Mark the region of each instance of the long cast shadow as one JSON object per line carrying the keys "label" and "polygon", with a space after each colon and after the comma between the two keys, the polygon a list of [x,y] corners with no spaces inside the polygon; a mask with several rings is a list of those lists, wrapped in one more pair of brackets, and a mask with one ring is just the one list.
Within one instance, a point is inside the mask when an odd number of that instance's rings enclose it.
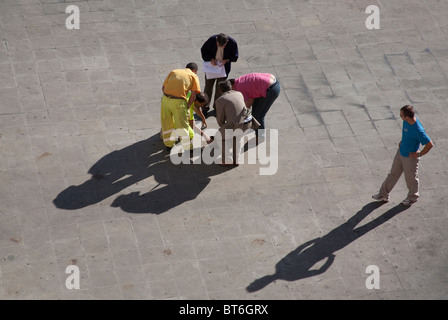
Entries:
{"label": "long cast shadow", "polygon": [[120,194],[112,203],[112,207],[119,207],[126,212],[137,213],[147,213],[160,214],[185,202],[196,198],[206,187],[211,181],[210,177],[226,171],[230,168],[217,165],[194,164],[185,164],[173,165],[158,134],[120,150],[114,151],[100,159],[87,172],[92,175],[90,179],[77,186],[71,186],[59,193],[53,202],[57,208],[72,210],[80,209],[100,202],[109,197],[117,194],[128,187],[136,184],[152,176],[157,183],[151,190],[143,194],[139,192],[133,192],[129,194]]}
{"label": "long cast shadow", "polygon": [[[276,265],[276,270],[275,274],[265,276],[254,281],[245,289],[249,292],[254,292],[262,289],[273,281],[278,280],[294,281],[324,273],[331,265],[334,261],[335,257],[335,252],[343,248],[375,228],[389,220],[401,212],[409,208],[401,204],[390,209],[382,215],[367,223],[362,226],[355,229],[356,226],[368,215],[383,204],[382,202],[372,202],[366,205],[345,223],[329,232],[325,236],[311,240],[301,245],[281,259]],[[325,259],[327,259],[319,269],[312,269],[313,265]]]}

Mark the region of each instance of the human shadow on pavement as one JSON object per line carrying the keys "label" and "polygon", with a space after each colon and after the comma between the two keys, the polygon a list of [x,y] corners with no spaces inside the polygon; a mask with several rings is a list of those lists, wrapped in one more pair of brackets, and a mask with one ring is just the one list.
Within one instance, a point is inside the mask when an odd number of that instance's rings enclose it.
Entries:
{"label": "human shadow on pavement", "polygon": [[[318,275],[323,273],[333,264],[335,257],[335,252],[345,247],[354,241],[392,218],[409,207],[399,204],[373,220],[355,229],[356,226],[367,216],[376,209],[385,203],[383,202],[371,202],[365,206],[346,222],[322,237],[314,239],[304,243],[281,259],[276,265],[276,270],[275,274],[265,276],[254,281],[245,289],[249,292],[254,292],[262,289],[275,280],[279,280],[294,281]],[[327,259],[319,269],[310,269],[323,259]]]}
{"label": "human shadow on pavement", "polygon": [[182,164],[176,165],[171,162],[170,156],[159,138],[159,133],[149,138],[138,142],[122,149],[111,152],[99,160],[87,172],[92,175],[90,179],[77,186],[71,186],[59,193],[53,202],[57,208],[69,210],[80,209],[100,202],[109,197],[117,194],[130,186],[135,185],[150,177],[154,177],[156,184],[152,187],[146,187],[149,191],[143,194],[138,191],[119,195],[112,203],[112,207],[119,207],[126,212],[135,213],[148,213],[159,214],[178,206],[185,202],[196,198],[207,186],[211,181],[210,177],[228,171],[230,167],[223,167],[218,165],[194,164]]}

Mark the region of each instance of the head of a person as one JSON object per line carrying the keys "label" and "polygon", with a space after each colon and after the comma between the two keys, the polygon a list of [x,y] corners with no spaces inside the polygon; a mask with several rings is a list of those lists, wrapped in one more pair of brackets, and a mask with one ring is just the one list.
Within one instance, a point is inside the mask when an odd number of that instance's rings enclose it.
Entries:
{"label": "head of a person", "polygon": [[232,90],[232,86],[229,80],[227,80],[219,82],[218,87],[220,91],[222,94],[231,90]]}
{"label": "head of a person", "polygon": [[404,105],[400,110],[400,116],[403,121],[412,120],[414,119],[415,115],[415,111],[413,106],[411,105]]}
{"label": "head of a person", "polygon": [[218,48],[219,47],[225,47],[228,41],[228,36],[226,34],[222,33],[218,34],[216,38]]}
{"label": "head of a person", "polygon": [[235,80],[236,79],[231,78],[233,79],[228,79],[228,80],[230,83],[232,87],[232,90],[234,88]]}
{"label": "head of a person", "polygon": [[196,96],[195,102],[194,102],[197,107],[201,107],[208,103],[209,102],[209,98],[207,94],[203,92],[199,92],[201,93],[197,93]]}
{"label": "head of a person", "polygon": [[195,73],[197,73],[198,69],[198,65],[195,63],[193,62],[191,62],[187,64],[186,67],[187,68],[194,72]]}

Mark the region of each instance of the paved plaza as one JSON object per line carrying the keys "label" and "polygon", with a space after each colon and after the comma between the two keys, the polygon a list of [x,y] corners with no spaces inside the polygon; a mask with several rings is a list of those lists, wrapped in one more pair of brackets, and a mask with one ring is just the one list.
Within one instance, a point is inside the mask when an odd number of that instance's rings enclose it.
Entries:
{"label": "paved plaza", "polygon": [[[399,299],[448,299],[448,23],[448,0],[99,0],[77,1],[51,0],[0,0],[0,299],[156,299],[186,300]],[[276,174],[262,175],[259,170],[267,166],[260,161],[231,168],[210,164],[173,164],[159,137],[161,84],[172,69],[183,68],[190,61],[202,64],[200,49],[209,36],[223,32],[234,38],[239,45],[239,60],[232,64],[231,79],[250,72],[273,73],[279,80],[283,89],[266,117],[266,127],[273,130],[264,143],[278,160]],[[408,192],[402,177],[386,204],[371,199],[388,173],[401,136],[400,107],[411,103],[435,146],[420,162],[420,200],[408,209],[400,204]],[[76,11],[65,12],[69,4],[79,7],[80,29],[68,29],[66,23]],[[213,115],[207,120],[210,129],[219,128]],[[378,16],[365,10],[370,4],[378,7]],[[79,289],[71,287],[74,283],[79,269]],[[371,28],[365,21],[379,23],[379,29]],[[204,72],[197,72],[204,88]],[[246,148],[246,155],[256,149]]]}

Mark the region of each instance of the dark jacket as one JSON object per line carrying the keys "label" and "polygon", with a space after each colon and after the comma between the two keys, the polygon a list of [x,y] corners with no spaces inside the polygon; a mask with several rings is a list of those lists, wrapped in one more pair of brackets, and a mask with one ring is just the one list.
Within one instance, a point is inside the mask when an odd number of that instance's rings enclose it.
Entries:
{"label": "dark jacket", "polygon": [[[227,76],[229,75],[231,68],[231,62],[236,62],[238,59],[238,49],[237,42],[232,38],[228,35],[228,42],[224,49],[223,55],[223,59],[229,59],[229,62],[225,64],[225,68]],[[205,42],[201,48],[202,59],[205,61],[210,61],[215,58],[217,50],[216,38],[218,34],[212,36]]]}

